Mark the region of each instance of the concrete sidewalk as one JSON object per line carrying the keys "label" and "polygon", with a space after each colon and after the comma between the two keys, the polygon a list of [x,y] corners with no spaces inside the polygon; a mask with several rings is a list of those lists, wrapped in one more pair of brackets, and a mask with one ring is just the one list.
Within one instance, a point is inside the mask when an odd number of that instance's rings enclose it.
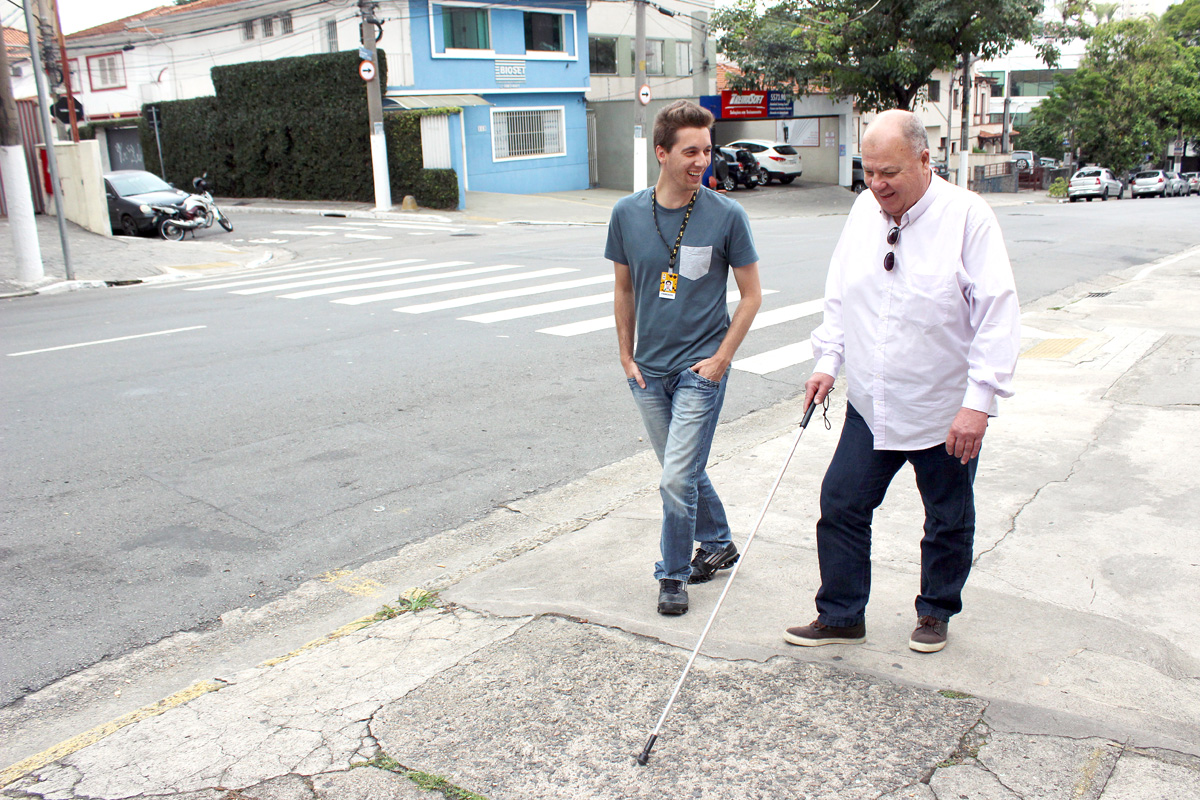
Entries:
{"label": "concrete sidewalk", "polygon": [[[437,607],[390,599],[387,608],[250,669],[178,676],[179,693],[50,748],[43,720],[124,690],[138,658],[166,670],[180,652],[204,649],[241,621],[233,613],[212,631],[193,631],[63,681],[0,711],[0,727],[26,736],[3,747],[19,761],[0,773],[0,797],[225,800],[457,797],[518,798],[783,798],[967,800],[1200,798],[1200,512],[1200,333],[1200,248],[1112,275],[1027,306],[1016,392],[990,427],[977,479],[978,519],[975,566],[945,651],[925,656],[907,649],[919,576],[920,510],[910,471],[903,471],[876,517],[873,592],[866,645],[801,649],[782,643],[783,628],[811,621],[818,578],[813,535],[819,484],[837,439],[845,406],[838,392],[827,432],[815,417],[646,768],[634,764],[721,590],[721,580],[692,588],[692,612],[670,619],[655,614],[658,525],[657,464],[649,451],[401,550],[394,558],[314,582],[254,613],[261,619],[311,612],[310,599],[337,581],[436,592]],[[792,400],[719,426],[711,468],[741,545],[794,438],[801,405]]]}

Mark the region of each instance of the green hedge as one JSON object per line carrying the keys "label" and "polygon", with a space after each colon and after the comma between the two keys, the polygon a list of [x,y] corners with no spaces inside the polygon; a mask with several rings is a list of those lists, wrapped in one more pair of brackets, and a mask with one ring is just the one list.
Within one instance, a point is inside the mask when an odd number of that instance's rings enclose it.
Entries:
{"label": "green hedge", "polygon": [[[372,202],[374,198],[366,88],[358,73],[359,56],[357,50],[212,68],[215,97],[157,103],[161,122],[159,133],[168,181],[189,188],[192,179],[206,171],[216,192],[227,196],[287,199]],[[404,125],[402,134],[393,134],[394,113],[384,120],[394,190],[414,195],[421,205],[443,208],[457,206],[457,176],[450,170],[421,170],[420,124],[415,120],[415,155],[412,129]],[[148,105],[143,107],[139,125],[146,169],[161,174],[154,132],[149,123]],[[386,54],[378,51],[380,82],[386,86]],[[391,156],[393,139],[402,157]]]}
{"label": "green hedge", "polygon": [[397,203],[406,195],[413,195],[420,206],[443,209],[455,209],[458,205],[458,177],[453,169],[423,169],[423,161],[420,119],[424,116],[450,113],[458,109],[423,109],[414,111],[394,111],[384,113],[384,126],[393,201]]}

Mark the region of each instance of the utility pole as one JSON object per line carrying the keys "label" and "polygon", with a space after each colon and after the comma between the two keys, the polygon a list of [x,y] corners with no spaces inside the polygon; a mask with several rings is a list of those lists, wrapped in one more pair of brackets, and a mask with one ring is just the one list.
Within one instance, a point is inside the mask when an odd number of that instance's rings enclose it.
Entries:
{"label": "utility pole", "polygon": [[[11,72],[7,55],[7,46],[0,46],[0,172],[4,175],[4,194],[14,245],[17,282],[34,283],[45,277],[25,157],[11,82]],[[0,45],[4,43],[4,27],[0,23]]]}
{"label": "utility pole", "polygon": [[79,143],[78,121],[75,106],[70,68],[64,36],[62,32],[57,0],[50,0],[51,8],[53,12],[53,23],[61,58],[63,82],[66,92],[70,131],[73,142]]}
{"label": "utility pole", "polygon": [[30,51],[39,101],[39,108],[44,140],[51,177],[53,194],[63,256],[65,275],[68,280],[74,280],[74,272],[66,229],[66,224],[62,199],[62,186],[59,176],[56,153],[54,146],[54,131],[51,123],[46,76],[33,32],[37,30],[32,8],[33,0],[24,0],[24,10]]}
{"label": "utility pole", "polygon": [[646,132],[646,105],[650,99],[646,79],[646,0],[635,0],[635,86],[633,147],[634,180],[633,191],[640,191],[648,186],[648,164]]}
{"label": "utility pole", "polygon": [[[360,65],[360,72],[366,83],[370,129],[370,138],[376,210],[386,211],[392,209],[392,202],[382,110],[382,104],[376,44],[376,33],[382,31],[382,22],[375,17],[376,4],[368,0],[359,0],[361,20],[360,28],[361,46],[360,53],[363,57],[364,65]],[[369,60],[372,67],[369,76],[362,71]]]}
{"label": "utility pole", "polygon": [[957,184],[964,188],[969,188],[969,145],[971,96],[973,92],[973,87],[970,75],[972,60],[971,53],[964,53],[963,60],[960,147],[960,162]]}

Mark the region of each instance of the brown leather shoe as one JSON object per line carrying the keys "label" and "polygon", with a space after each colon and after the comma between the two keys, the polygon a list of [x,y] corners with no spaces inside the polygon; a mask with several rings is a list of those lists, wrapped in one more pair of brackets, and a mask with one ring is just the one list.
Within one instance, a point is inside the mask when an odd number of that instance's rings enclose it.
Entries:
{"label": "brown leather shoe", "polygon": [[789,628],[785,631],[784,640],[791,644],[803,646],[817,646],[831,644],[860,644],[865,642],[865,623],[846,627],[827,626],[815,620],[810,625]]}
{"label": "brown leather shoe", "polygon": [[948,623],[930,616],[923,616],[918,619],[918,626],[910,637],[909,648],[915,651],[929,653],[940,651],[947,643]]}

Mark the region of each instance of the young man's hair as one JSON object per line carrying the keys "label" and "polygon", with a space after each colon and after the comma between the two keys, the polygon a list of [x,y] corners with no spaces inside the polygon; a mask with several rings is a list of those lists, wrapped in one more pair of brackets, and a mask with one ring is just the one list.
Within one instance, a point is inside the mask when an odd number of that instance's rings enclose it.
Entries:
{"label": "young man's hair", "polygon": [[653,132],[653,143],[656,148],[660,146],[669,152],[675,144],[679,128],[694,128],[711,129],[715,120],[713,114],[695,103],[687,100],[679,100],[659,110],[655,118]]}

